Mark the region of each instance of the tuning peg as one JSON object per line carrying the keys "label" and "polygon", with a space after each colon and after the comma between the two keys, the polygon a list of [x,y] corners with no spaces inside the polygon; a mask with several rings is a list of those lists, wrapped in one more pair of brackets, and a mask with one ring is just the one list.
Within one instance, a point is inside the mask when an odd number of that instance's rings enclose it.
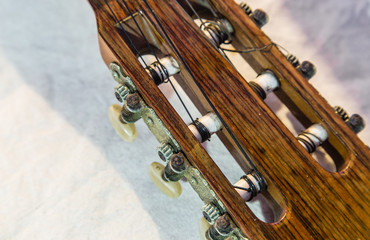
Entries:
{"label": "tuning peg", "polygon": [[161,164],[154,161],[150,166],[148,170],[149,175],[156,186],[166,195],[172,198],[176,198],[180,196],[182,191],[181,185],[178,181],[184,176],[184,172],[186,167],[184,157],[181,153],[172,155],[170,160],[165,167]]}
{"label": "tuning peg", "polygon": [[199,222],[199,229],[200,239],[203,240],[208,240],[206,236],[206,234],[208,230],[211,226],[211,224],[209,224],[209,223],[206,219],[202,217]]}
{"label": "tuning peg", "polygon": [[364,120],[360,115],[357,114],[353,114],[350,118],[349,116],[345,110],[343,108],[339,106],[335,106],[334,109],[335,111],[350,128],[357,134],[364,129],[365,125],[365,121]]}
{"label": "tuning peg", "polygon": [[295,55],[289,53],[289,54],[286,55],[287,60],[296,68],[298,69],[307,80],[309,80],[315,75],[317,71],[316,67],[312,63],[308,61],[304,61],[301,63]]}
{"label": "tuning peg", "polygon": [[181,195],[182,191],[181,183],[177,182],[172,182],[165,179],[164,179],[163,175],[165,170],[165,167],[161,164],[157,162],[153,162],[149,167],[148,169],[148,173],[153,182],[161,192],[168,196],[172,198],[177,198]]}
{"label": "tuning peg", "polygon": [[137,130],[134,124],[132,123],[123,123],[121,120],[121,108],[118,104],[114,104],[109,107],[108,112],[108,117],[110,121],[112,126],[120,137],[127,142],[133,142],[137,137]]}
{"label": "tuning peg", "polygon": [[266,12],[260,9],[256,9],[255,11],[252,11],[251,7],[247,4],[244,2],[243,2],[239,4],[239,5],[247,15],[251,17],[251,18],[256,24],[259,28],[261,28],[266,24],[268,23],[269,19],[269,18]]}
{"label": "tuning peg", "polygon": [[298,135],[297,139],[302,146],[306,149],[308,153],[311,153],[315,151],[317,147],[321,145],[322,143],[328,139],[328,135],[325,129],[319,124],[314,124],[304,131],[303,131]]}
{"label": "tuning peg", "polygon": [[272,72],[268,71],[266,71],[258,76],[255,80],[249,82],[249,86],[263,99],[265,99],[267,95],[280,86],[280,84],[278,80]]}
{"label": "tuning peg", "polygon": [[202,143],[209,139],[210,139],[211,135],[222,129],[222,124],[220,120],[216,114],[212,112],[209,112],[209,113],[200,118],[195,120],[191,125],[190,123],[189,128],[194,135],[198,140],[198,141]]}

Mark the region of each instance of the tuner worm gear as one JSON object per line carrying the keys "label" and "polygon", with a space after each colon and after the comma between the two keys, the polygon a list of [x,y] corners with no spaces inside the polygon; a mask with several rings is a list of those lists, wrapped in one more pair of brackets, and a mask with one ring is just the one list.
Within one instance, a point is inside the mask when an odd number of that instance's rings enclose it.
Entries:
{"label": "tuner worm gear", "polygon": [[119,102],[123,102],[127,97],[130,93],[130,91],[126,86],[119,84],[115,87],[114,92],[115,90],[115,95],[117,99]]}
{"label": "tuner worm gear", "polygon": [[170,144],[164,143],[157,147],[159,157],[165,162],[167,163],[171,158],[174,153],[173,149]]}
{"label": "tuner worm gear", "polygon": [[220,215],[220,213],[216,206],[214,204],[210,203],[208,204],[203,206],[202,209],[203,215],[205,219],[206,219],[208,223],[213,224]]}

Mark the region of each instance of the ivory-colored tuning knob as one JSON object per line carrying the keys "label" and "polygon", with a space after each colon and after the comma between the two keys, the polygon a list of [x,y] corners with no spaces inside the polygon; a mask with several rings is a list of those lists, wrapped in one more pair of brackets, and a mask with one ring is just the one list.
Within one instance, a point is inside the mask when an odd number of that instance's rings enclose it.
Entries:
{"label": "ivory-colored tuning knob", "polygon": [[153,182],[161,192],[162,192],[166,195],[172,198],[177,198],[181,195],[182,191],[182,188],[180,183],[179,182],[175,182],[167,181],[163,179],[163,175],[165,167],[161,164],[157,162],[153,162],[149,167],[148,169],[148,173]]}
{"label": "ivory-colored tuning knob", "polygon": [[133,142],[137,137],[137,130],[134,123],[128,123],[128,124],[121,122],[120,118],[121,112],[121,106],[117,104],[113,104],[109,107],[108,112],[108,117],[110,121],[112,126],[120,137],[125,141],[128,142]]}
{"label": "ivory-colored tuning knob", "polygon": [[202,217],[199,222],[199,229],[200,239],[203,240],[208,240],[208,238],[206,236],[207,231],[211,226],[204,217]]}

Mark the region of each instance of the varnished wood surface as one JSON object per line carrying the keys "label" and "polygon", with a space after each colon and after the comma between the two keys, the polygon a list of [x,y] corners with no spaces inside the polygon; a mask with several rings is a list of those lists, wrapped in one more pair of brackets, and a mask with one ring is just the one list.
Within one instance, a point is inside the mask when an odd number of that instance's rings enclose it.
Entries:
{"label": "varnished wood surface", "polygon": [[[105,5],[98,1],[91,1],[97,15],[99,32],[118,60],[125,68],[136,82],[143,97],[155,110],[179,142],[190,161],[199,169],[222,200],[230,213],[246,235],[253,239],[326,239],[330,238],[343,239],[365,239],[369,226],[368,163],[369,151],[357,138],[351,143],[349,137],[356,138],[353,134],[346,134],[348,130],[338,130],[339,135],[348,147],[351,164],[342,173],[330,173],[322,169],[311,156],[306,153],[287,129],[249,87],[244,80],[216,51],[189,18],[174,1],[149,1],[150,5],[183,58],[189,65],[201,88],[207,95],[228,126],[254,158],[259,170],[277,186],[286,199],[287,203],[286,215],[281,222],[273,225],[258,221],[233,190],[222,174],[201,146],[196,141],[178,115],[169,107],[166,100],[149,78],[127,46],[122,42],[113,27],[114,21]],[[343,128],[344,124],[336,123],[337,119],[329,113],[319,115],[318,120],[333,121],[324,126]],[[114,2],[110,1],[115,11],[122,18],[126,15]],[[156,24],[143,4],[140,8],[147,13],[150,20]],[[302,96],[318,94],[314,90],[310,89]]]}

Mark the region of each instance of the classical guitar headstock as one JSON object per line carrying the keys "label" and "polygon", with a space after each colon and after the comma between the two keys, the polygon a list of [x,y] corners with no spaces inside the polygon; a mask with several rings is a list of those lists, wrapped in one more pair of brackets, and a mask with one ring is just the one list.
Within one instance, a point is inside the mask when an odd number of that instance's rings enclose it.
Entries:
{"label": "classical guitar headstock", "polygon": [[[204,231],[201,236],[208,239],[290,239],[307,238],[311,239],[346,238],[365,239],[369,226],[369,196],[367,188],[369,184],[369,150],[356,135],[364,126],[364,120],[356,114],[349,117],[341,107],[331,107],[307,81],[317,72],[315,66],[308,61],[300,61],[266,36],[261,29],[268,20],[267,14],[261,10],[253,10],[244,3],[239,5],[232,1],[214,0],[157,1],[153,0],[89,0],[96,14],[101,50],[103,58],[118,83],[114,93],[122,105],[113,105],[109,111],[109,117],[115,129],[126,141],[133,141],[137,134],[134,123],[140,119],[144,121],[159,142],[158,154],[165,164],[153,163],[149,169],[150,177],[162,191],[172,197],[177,197],[181,192],[180,180],[185,177],[204,203],[202,224]],[[210,139],[214,133],[218,136],[245,173],[236,184],[229,182],[201,144]],[[187,125],[168,101],[158,87],[166,84],[171,85],[177,95],[174,78],[203,116],[196,119],[183,104],[191,123]],[[293,135],[268,106],[263,101],[272,91],[306,129],[297,136]],[[247,82],[229,61],[226,52],[239,52],[255,71],[257,76],[255,80]],[[257,196],[263,198],[273,211],[272,218],[265,221],[258,220],[245,203]],[[328,153],[332,164],[324,169],[310,154],[321,146]]]}

